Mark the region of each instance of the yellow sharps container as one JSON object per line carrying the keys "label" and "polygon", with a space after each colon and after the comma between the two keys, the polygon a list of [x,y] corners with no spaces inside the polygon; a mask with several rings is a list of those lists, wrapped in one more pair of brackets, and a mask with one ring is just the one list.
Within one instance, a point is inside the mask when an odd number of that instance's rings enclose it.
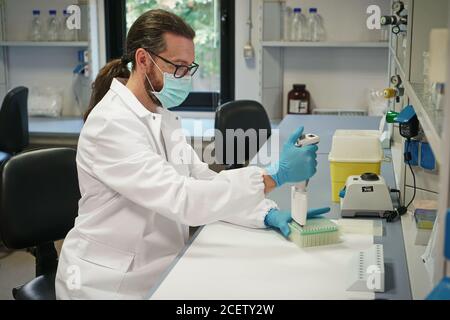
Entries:
{"label": "yellow sharps container", "polygon": [[339,202],[339,192],[345,185],[347,177],[353,175],[360,175],[367,172],[380,174],[381,162],[384,157],[383,152],[379,138],[379,132],[375,130],[337,130],[333,136],[332,145],[329,156],[332,194],[332,202]]}

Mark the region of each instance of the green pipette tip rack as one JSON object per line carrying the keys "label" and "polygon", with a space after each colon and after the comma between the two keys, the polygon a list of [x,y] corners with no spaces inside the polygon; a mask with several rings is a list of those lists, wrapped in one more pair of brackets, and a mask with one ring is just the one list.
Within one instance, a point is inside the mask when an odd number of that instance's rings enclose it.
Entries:
{"label": "green pipette tip rack", "polygon": [[290,231],[289,239],[301,248],[319,246],[334,244],[341,242],[339,226],[335,223],[329,219],[323,218],[311,218],[313,219],[308,219],[306,225],[302,227],[294,221],[289,223]]}

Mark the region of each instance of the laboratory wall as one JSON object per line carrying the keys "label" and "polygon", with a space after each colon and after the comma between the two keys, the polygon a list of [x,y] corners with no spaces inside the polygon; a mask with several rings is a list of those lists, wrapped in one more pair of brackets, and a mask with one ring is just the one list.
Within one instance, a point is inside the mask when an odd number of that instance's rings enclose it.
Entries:
{"label": "laboratory wall", "polygon": [[[265,106],[271,118],[282,118],[286,113],[286,98],[294,83],[305,83],[311,94],[313,107],[319,109],[368,109],[368,90],[382,88],[387,85],[388,46],[376,47],[353,47],[354,43],[377,42],[381,39],[381,32],[377,30],[367,30],[366,23],[368,15],[366,11],[369,5],[378,4],[383,12],[389,12],[390,0],[342,0],[338,1],[328,0],[287,0],[287,6],[302,8],[304,13],[309,7],[317,7],[319,12],[323,16],[327,34],[325,44],[318,47],[290,47],[281,49],[279,55],[274,48],[264,49],[261,40],[274,40],[272,39],[263,39],[263,28],[270,31],[275,28],[278,17],[272,13],[261,22],[262,5],[263,0],[252,0],[252,18],[253,22],[252,43],[255,49],[256,57],[251,60],[244,59],[243,48],[248,40],[248,26],[249,0],[236,1],[236,38],[236,99],[251,98],[261,101],[265,100],[269,101]],[[258,64],[258,60],[266,49],[271,53],[269,58],[281,66],[281,92],[274,90],[273,81],[270,77],[276,78],[278,73],[266,68],[272,68],[265,57],[262,64]],[[280,94],[282,98],[273,102],[266,97]],[[264,71],[268,75],[262,80]]]}
{"label": "laboratory wall", "polygon": [[[7,71],[0,74],[4,75],[0,81],[8,84],[6,89],[22,85],[30,89],[30,99],[37,92],[50,91],[62,99],[62,116],[76,116],[82,113],[77,109],[73,92],[74,70],[80,63],[80,53],[89,49],[88,41],[92,39],[92,33],[88,34],[91,30],[88,26],[89,20],[89,1],[58,0],[26,1],[7,0],[2,3],[2,14],[1,22],[2,31],[0,64],[3,68],[7,67]],[[75,43],[66,45],[61,42],[53,45],[43,45],[38,42],[34,44],[30,40],[30,28],[33,17],[32,12],[35,8],[40,10],[42,19],[45,23],[50,9],[56,9],[58,18],[62,16],[62,11],[72,4],[78,4],[81,9],[81,28],[78,33],[78,45]],[[87,77],[82,89],[87,92],[84,96],[88,96],[90,82]]]}
{"label": "laboratory wall", "polygon": [[[408,28],[411,33],[407,49],[410,61],[404,61],[402,70],[393,62],[391,65],[391,75],[395,75],[404,72],[409,76],[410,83],[422,83],[424,75],[423,68],[424,61],[423,54],[429,51],[429,34],[432,28],[446,28],[449,24],[449,8],[447,0],[435,0],[431,6],[427,0],[415,0],[414,5],[413,19],[414,23]],[[437,200],[439,191],[439,165],[437,165],[435,170],[427,170],[417,166],[412,167],[415,176],[416,188],[420,191],[416,197],[418,199],[426,199]],[[404,182],[406,199],[411,199],[413,192],[414,180],[410,170],[402,160],[398,158],[400,174],[398,175],[400,183]],[[394,144],[393,149],[403,149],[405,141],[398,132],[398,126],[396,126],[393,139]],[[394,107],[396,111],[401,111],[402,108],[412,102],[410,98],[407,94],[400,99],[400,103],[394,103]],[[422,136],[423,141],[427,141],[423,134]],[[396,51],[400,51],[398,45]],[[403,154],[399,153],[400,157]]]}
{"label": "laboratory wall", "polygon": [[[411,59],[410,78],[412,83],[423,82],[423,53],[429,51],[429,33],[432,28],[447,28],[449,24],[448,0],[435,0],[434,5],[430,6],[427,0],[416,0],[414,3],[414,23],[412,27],[412,36]],[[439,191],[439,167],[432,171],[423,169],[419,166],[413,167],[416,179],[416,185],[421,191],[419,198],[437,200]],[[414,181],[410,170],[405,169],[406,173],[405,179],[406,191],[406,195],[411,194],[413,190]],[[441,9],[447,7],[447,11]]]}
{"label": "laboratory wall", "polygon": [[292,48],[286,56],[284,64],[285,71],[284,76],[283,98],[284,104],[289,91],[295,83],[306,83],[308,89],[312,95],[312,107],[320,109],[362,109],[367,110],[370,89],[380,89],[386,85],[386,76],[387,52],[384,48],[377,49],[369,48],[333,48],[326,50],[322,48]]}
{"label": "laboratory wall", "polygon": [[[235,99],[245,99],[260,100],[258,90],[259,86],[258,77],[258,71],[256,68],[256,59],[247,60],[244,58],[243,51],[244,47],[248,40],[248,27],[247,23],[249,14],[249,0],[239,0],[235,2],[235,85]],[[253,45],[256,50],[259,44],[257,28],[252,28],[252,35]],[[256,21],[258,12],[255,0],[253,0],[252,20]],[[257,50],[255,54],[261,54]]]}
{"label": "laboratory wall", "polygon": [[[430,50],[430,30],[437,28],[447,28],[449,24],[450,10],[449,2],[445,0],[415,0],[413,1],[405,1],[408,11],[408,26],[407,31],[404,35],[392,36],[392,47],[390,59],[390,76],[401,75],[403,81],[408,83],[411,88],[397,101],[391,101],[392,109],[399,112],[409,104],[422,113],[420,117],[422,132],[414,139],[427,143],[431,139],[435,139],[441,135],[443,117],[436,116],[437,114],[428,104],[422,91],[425,75],[425,57]],[[404,159],[405,139],[400,136],[398,125],[394,125],[392,152],[397,183],[403,194],[403,200],[407,203],[415,196],[415,200],[410,208],[413,212],[416,204],[420,207],[419,200],[435,200],[437,209],[439,202],[447,196],[442,194],[441,168],[437,162],[434,170],[424,169],[420,164],[412,166],[414,177]],[[431,278],[436,275],[425,269],[422,256],[425,252],[426,245],[415,245],[415,233],[416,229],[414,219],[409,215],[405,215],[402,219],[403,232],[405,239],[405,247],[408,260],[408,265],[411,281],[411,286],[413,298],[418,299],[424,298],[432,288]]]}

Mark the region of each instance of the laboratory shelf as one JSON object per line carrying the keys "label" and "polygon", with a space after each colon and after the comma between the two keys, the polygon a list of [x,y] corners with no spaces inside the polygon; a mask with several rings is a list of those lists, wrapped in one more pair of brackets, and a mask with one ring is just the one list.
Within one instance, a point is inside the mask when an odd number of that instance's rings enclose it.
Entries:
{"label": "laboratory shelf", "polygon": [[368,42],[346,41],[333,41],[313,42],[301,41],[303,42],[289,41],[263,41],[262,44],[263,47],[321,47],[328,48],[332,47],[337,48],[388,48],[390,43],[381,41],[379,42]]}
{"label": "laboratory shelf", "polygon": [[444,113],[443,110],[436,110],[433,105],[429,102],[429,98],[424,94],[423,83],[412,83],[408,81],[405,84],[406,95],[410,98],[410,103],[414,108],[427,139],[430,144],[436,159],[438,163],[441,163],[441,151],[442,147],[441,142],[441,137],[443,126]]}
{"label": "laboratory shelf", "polygon": [[7,47],[88,47],[90,42],[86,41],[51,41],[53,42],[47,41],[0,41],[0,46]]}

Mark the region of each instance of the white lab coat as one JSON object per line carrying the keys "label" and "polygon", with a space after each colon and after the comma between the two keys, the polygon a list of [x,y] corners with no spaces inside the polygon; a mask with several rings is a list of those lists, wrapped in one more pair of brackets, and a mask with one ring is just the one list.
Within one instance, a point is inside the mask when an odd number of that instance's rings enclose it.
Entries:
{"label": "white lab coat", "polygon": [[78,144],[77,165],[81,196],[78,215],[74,227],[68,234],[62,247],[56,279],[56,293],[58,299],[141,299],[147,297],[150,291],[188,240],[189,226],[197,226],[223,220],[249,227],[263,228],[265,216],[270,209],[276,207],[275,202],[265,199],[262,168],[252,167],[215,173],[205,163],[201,162],[183,135],[174,135],[180,128],[180,117],[169,111],[158,107],[158,113],[149,112],[122,83],[115,79],[109,91],[92,112],[82,130]]}

